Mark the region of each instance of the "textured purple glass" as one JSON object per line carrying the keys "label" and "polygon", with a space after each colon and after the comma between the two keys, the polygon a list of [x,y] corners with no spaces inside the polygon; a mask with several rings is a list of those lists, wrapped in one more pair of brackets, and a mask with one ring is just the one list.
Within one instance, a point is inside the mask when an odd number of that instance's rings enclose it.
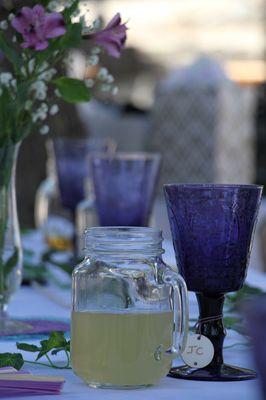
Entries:
{"label": "textured purple glass", "polygon": [[199,185],[181,184],[179,185],[165,185],[165,193],[170,224],[178,267],[187,284],[189,290],[213,294],[235,291],[241,288],[245,279],[250,255],[252,237],[260,202],[262,187],[254,185],[216,185],[207,184]]}
{"label": "textured purple glass", "polygon": [[166,200],[177,264],[189,290],[196,292],[199,309],[199,318],[196,327],[196,333],[205,336],[213,343],[214,355],[210,364],[203,368],[184,366],[172,368],[170,372],[170,376],[183,379],[224,381],[254,379],[257,375],[254,371],[235,366],[225,364],[223,360],[223,344],[226,333],[223,323],[223,313],[224,293],[240,289],[244,282],[250,257],[253,235],[258,213],[262,191],[262,186],[252,185],[187,184],[186,184],[172,184],[164,186]]}
{"label": "textured purple glass", "polygon": [[58,179],[62,205],[74,212],[78,203],[84,199],[85,195],[85,181],[88,176],[90,176],[88,157],[95,152],[105,152],[110,151],[115,148],[113,142],[108,139],[81,139],[59,138],[54,140],[54,146]]}
{"label": "textured purple glass", "polygon": [[159,154],[147,153],[121,153],[112,157],[101,155],[96,155],[92,156],[92,171],[96,200],[96,205],[101,226],[148,226],[150,214],[152,208],[155,192],[156,184],[158,180],[161,158]]}
{"label": "textured purple glass", "polygon": [[266,296],[261,297],[252,302],[247,308],[246,312],[247,322],[247,329],[252,341],[253,346],[253,350],[255,362],[258,369],[259,376],[262,389],[263,393],[263,399],[266,399],[266,343],[265,339],[266,327]]}

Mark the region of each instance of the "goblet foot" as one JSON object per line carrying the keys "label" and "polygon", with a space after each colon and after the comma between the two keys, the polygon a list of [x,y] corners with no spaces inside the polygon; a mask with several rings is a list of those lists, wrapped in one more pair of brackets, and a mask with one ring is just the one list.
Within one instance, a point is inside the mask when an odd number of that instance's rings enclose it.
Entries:
{"label": "goblet foot", "polygon": [[204,368],[197,369],[187,366],[183,366],[172,368],[167,376],[174,378],[185,379],[190,380],[213,381],[235,381],[255,379],[257,375],[255,371],[239,367],[226,364],[223,364],[219,366],[208,366]]}

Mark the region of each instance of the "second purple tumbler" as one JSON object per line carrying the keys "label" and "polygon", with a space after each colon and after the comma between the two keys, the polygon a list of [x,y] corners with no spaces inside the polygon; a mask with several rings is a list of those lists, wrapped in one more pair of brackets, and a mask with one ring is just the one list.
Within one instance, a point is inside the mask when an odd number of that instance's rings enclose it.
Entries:
{"label": "second purple tumbler", "polygon": [[103,154],[94,155],[91,159],[92,169],[96,199],[96,206],[100,223],[103,226],[148,226],[149,220],[155,194],[156,185],[158,181],[161,160],[161,156],[156,153],[117,153],[116,155],[110,156]]}

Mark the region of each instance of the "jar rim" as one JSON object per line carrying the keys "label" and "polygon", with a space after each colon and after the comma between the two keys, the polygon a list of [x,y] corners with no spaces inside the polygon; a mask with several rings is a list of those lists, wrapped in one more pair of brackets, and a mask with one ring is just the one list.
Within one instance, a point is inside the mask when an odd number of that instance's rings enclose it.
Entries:
{"label": "jar rim", "polygon": [[85,230],[85,251],[88,253],[115,253],[119,251],[121,254],[141,252],[142,253],[157,254],[161,254],[165,251],[162,248],[163,237],[161,229],[146,227],[127,227],[123,226],[113,227],[110,226],[106,227],[92,227]]}

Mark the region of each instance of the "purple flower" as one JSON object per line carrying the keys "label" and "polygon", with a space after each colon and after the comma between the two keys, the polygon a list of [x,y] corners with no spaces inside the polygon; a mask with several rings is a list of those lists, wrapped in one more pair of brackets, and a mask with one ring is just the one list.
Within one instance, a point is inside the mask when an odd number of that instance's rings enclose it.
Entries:
{"label": "purple flower", "polygon": [[39,51],[46,49],[49,45],[48,40],[65,34],[66,32],[65,24],[63,16],[61,14],[56,12],[52,13],[46,13],[44,8],[40,5],[35,5],[33,8],[23,7],[12,21],[12,25],[14,29],[18,32],[22,34],[24,41],[21,46],[24,48],[30,48]]}
{"label": "purple flower", "polygon": [[102,46],[107,52],[110,55],[117,58],[120,57],[122,49],[123,49],[126,41],[127,36],[126,34],[127,28],[126,24],[121,24],[121,17],[119,13],[117,13],[108,24],[104,29],[94,33],[86,35],[85,38],[93,40],[95,44]]}

